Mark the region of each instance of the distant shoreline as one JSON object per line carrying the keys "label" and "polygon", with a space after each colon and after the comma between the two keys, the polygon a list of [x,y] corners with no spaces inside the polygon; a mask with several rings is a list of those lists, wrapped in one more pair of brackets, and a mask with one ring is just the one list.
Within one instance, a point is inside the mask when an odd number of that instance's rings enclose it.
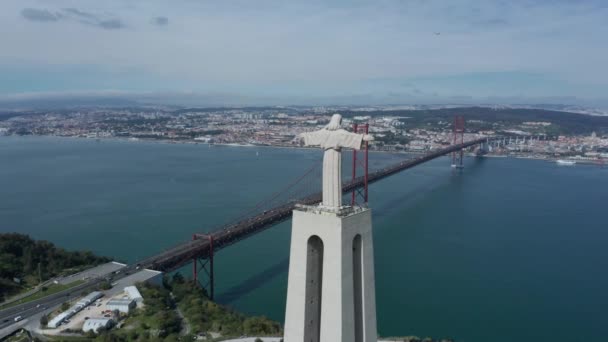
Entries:
{"label": "distant shoreline", "polygon": [[[171,144],[203,145],[226,147],[263,148],[301,149],[308,150],[316,150],[316,147],[297,146],[279,145],[262,145],[250,144],[228,143],[209,143],[190,140],[175,140],[159,139],[137,138],[133,139],[133,137],[103,137],[93,138],[74,136],[46,135],[0,135],[0,137],[42,137],[75,139],[89,141],[97,140],[112,141],[117,141],[133,143],[145,142],[148,143]],[[405,154],[420,155],[424,154],[423,152],[409,151],[396,151],[374,150],[370,149],[369,153],[384,153]]]}
{"label": "distant shoreline", "polygon": [[[74,136],[46,135],[0,135],[0,137],[44,137],[63,138],[85,140],[97,140],[129,142],[138,143],[140,142],[166,144],[209,145],[207,146],[250,148],[269,148],[314,150],[318,148],[313,147],[299,146],[273,145],[239,144],[241,143],[213,143],[201,142],[190,140],[179,140],[157,139],[126,137],[100,137],[94,138]],[[506,158],[519,159],[540,160],[550,162],[554,162],[561,158],[555,157],[532,155],[485,155],[479,156],[468,154],[469,157],[492,158]],[[424,152],[410,151],[400,151],[374,150],[370,149],[369,153],[387,153],[396,154],[419,155],[424,155]],[[563,159],[570,159],[575,161],[579,164],[584,164],[593,165],[598,162],[591,160],[580,159],[569,157],[561,157]]]}

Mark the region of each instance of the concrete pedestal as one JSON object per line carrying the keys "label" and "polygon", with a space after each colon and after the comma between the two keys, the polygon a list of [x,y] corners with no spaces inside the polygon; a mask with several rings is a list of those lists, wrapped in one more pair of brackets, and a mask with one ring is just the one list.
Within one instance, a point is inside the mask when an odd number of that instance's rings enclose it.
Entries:
{"label": "concrete pedestal", "polygon": [[377,342],[373,248],[371,217],[371,210],[357,207],[348,207],[337,210],[301,206],[294,210],[293,217],[284,340],[289,342]]}

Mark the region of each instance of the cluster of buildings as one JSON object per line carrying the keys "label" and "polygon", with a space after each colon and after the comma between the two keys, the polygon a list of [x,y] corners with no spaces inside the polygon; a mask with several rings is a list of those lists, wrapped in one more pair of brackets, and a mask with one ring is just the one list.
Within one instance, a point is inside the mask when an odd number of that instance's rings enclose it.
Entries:
{"label": "cluster of buildings", "polygon": [[[48,112],[15,116],[0,122],[0,135],[45,135],[79,137],[100,139],[105,138],[150,139],[174,142],[276,146],[297,146],[299,142],[295,138],[299,133],[318,129],[328,122],[329,114],[340,109],[320,107],[294,108],[269,107],[236,109],[224,108],[210,108],[175,110],[142,108],[136,109],[97,109]],[[492,153],[554,157],[576,155],[587,158],[603,158],[602,153],[608,153],[608,139],[594,135],[584,136],[548,136],[543,133],[551,130],[552,122],[528,121],[510,127],[477,120],[468,120],[464,141],[498,133],[516,139],[503,149],[496,149]],[[412,124],[410,116],[380,115],[368,116],[366,111],[361,108],[359,116],[344,117],[343,125],[348,127],[355,123],[368,123],[376,141],[370,147],[375,150],[421,152],[431,151],[453,143],[452,122],[446,120],[423,124]]]}
{"label": "cluster of buildings", "polygon": [[89,294],[80,300],[66,311],[60,313],[47,323],[48,328],[57,328],[63,323],[71,318],[78,313],[83,309],[91,304],[103,296],[101,292],[96,291]]}
{"label": "cluster of buildings", "polygon": [[90,331],[97,333],[101,328],[108,329],[115,325],[117,320],[115,313],[122,315],[127,315],[135,308],[143,303],[143,298],[136,286],[126,286],[122,294],[111,298],[106,301],[102,301],[103,293],[95,291],[89,294],[81,299],[74,305],[67,310],[58,314],[48,322],[47,328],[56,329],[63,325],[71,324],[70,319],[75,321],[70,327],[83,325],[81,329],[84,334]]}

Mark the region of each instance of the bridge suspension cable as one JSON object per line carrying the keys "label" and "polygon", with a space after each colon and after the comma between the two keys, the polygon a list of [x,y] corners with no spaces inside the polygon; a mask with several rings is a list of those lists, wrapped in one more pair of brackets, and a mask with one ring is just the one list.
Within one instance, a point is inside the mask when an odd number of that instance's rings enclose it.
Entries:
{"label": "bridge suspension cable", "polygon": [[[267,211],[246,217],[239,221],[208,233],[213,239],[213,249],[215,253],[222,249],[290,218],[296,203],[295,201],[282,202]],[[145,266],[164,271],[172,271],[190,262],[193,258],[208,255],[210,251],[210,242],[201,238],[172,248],[145,260]],[[370,173],[367,182],[370,184],[415,166],[444,155],[479,144],[487,142],[491,138],[480,138],[444,148],[413,159],[405,160]],[[363,187],[365,183],[365,177],[362,176],[343,184],[343,193],[347,194],[356,189]],[[305,181],[312,174],[311,168],[303,175],[288,185],[285,189],[297,189],[296,185],[309,186]],[[321,198],[320,192],[313,193],[300,198],[297,202],[310,205],[320,202]],[[281,196],[276,193],[272,197],[275,203]],[[260,207],[259,203],[256,207]]]}
{"label": "bridge suspension cable", "polygon": [[319,159],[314,161],[312,166],[301,175],[288,184],[283,188],[267,197],[262,199],[252,207],[242,212],[224,226],[229,226],[246,218],[265,211],[265,209],[269,209],[276,206],[278,204],[297,200],[313,193],[318,192],[320,188],[319,177],[321,170],[321,159]]}

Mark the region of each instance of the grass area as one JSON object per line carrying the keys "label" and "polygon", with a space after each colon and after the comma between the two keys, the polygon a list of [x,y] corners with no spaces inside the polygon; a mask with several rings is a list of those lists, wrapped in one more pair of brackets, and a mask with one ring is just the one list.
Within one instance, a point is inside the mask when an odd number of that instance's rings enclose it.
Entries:
{"label": "grass area", "polygon": [[0,305],[0,309],[4,309],[12,307],[21,304],[36,300],[70,288],[72,288],[84,283],[84,280],[77,280],[67,284],[52,284],[47,287],[44,287],[39,291],[29,296],[25,297],[20,300],[1,306]]}
{"label": "grass area", "polygon": [[29,334],[24,330],[22,330],[10,336],[6,337],[7,338],[2,341],[11,342],[28,342],[31,340]]}
{"label": "grass area", "polygon": [[253,336],[280,336],[282,332],[280,324],[262,316],[249,317],[209,300],[202,289],[197,285],[190,281],[186,281],[177,273],[168,285],[177,300],[177,304],[190,324],[192,330],[191,333],[196,334],[202,332],[215,332],[219,333],[224,337],[232,336],[236,337],[244,335]]}
{"label": "grass area", "polygon": [[92,341],[92,339],[88,337],[82,336],[55,336],[45,335],[45,337],[48,341],[52,341],[73,342],[88,342]]}

